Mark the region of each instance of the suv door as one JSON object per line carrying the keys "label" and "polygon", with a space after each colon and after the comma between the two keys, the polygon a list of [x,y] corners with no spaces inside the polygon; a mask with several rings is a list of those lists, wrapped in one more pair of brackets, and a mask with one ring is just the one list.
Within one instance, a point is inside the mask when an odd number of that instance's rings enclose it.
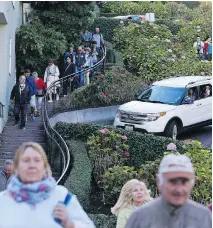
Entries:
{"label": "suv door", "polygon": [[201,108],[202,120],[203,121],[211,120],[212,118],[212,85],[210,83],[206,83],[206,84],[201,85],[198,87],[199,91],[199,103]]}
{"label": "suv door", "polygon": [[179,106],[178,107],[181,118],[181,119],[183,123],[183,127],[188,126],[202,122],[202,109],[200,103],[201,103],[199,99],[198,100],[199,96],[198,89],[197,87],[189,87],[184,97],[190,97],[193,101],[193,103],[191,104],[182,104]]}

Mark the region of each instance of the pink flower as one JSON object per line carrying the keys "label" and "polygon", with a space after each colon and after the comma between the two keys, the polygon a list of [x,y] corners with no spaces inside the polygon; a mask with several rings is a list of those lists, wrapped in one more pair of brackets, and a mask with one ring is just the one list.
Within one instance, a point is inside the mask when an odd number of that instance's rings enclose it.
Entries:
{"label": "pink flower", "polygon": [[175,144],[174,143],[170,143],[169,145],[168,143],[167,150],[176,150],[177,148]]}
{"label": "pink flower", "polygon": [[100,73],[99,78],[103,78],[102,79],[105,77],[103,76],[105,75],[101,74]]}
{"label": "pink flower", "polygon": [[124,152],[124,156],[127,157],[131,156],[130,155],[130,153],[128,152]]}
{"label": "pink flower", "polygon": [[99,132],[103,134],[105,134],[109,132],[109,129],[105,128],[99,131]]}
{"label": "pink flower", "polygon": [[126,139],[127,141],[127,137],[125,136],[121,136],[121,139],[125,141]]}

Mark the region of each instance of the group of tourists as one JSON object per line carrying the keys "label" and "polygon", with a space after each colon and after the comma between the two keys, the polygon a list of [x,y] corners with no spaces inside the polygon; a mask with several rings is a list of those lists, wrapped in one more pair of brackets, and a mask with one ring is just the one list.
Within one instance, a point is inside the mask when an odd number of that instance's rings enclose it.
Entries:
{"label": "group of tourists", "polygon": [[193,46],[196,50],[196,52],[198,56],[198,58],[202,61],[206,60],[207,61],[212,61],[212,40],[211,36],[209,36],[205,39],[204,43],[201,39],[200,36],[197,36],[197,40],[193,45]]}
{"label": "group of tourists", "polygon": [[[40,228],[49,227],[56,228],[61,226],[65,228],[95,228],[94,224],[85,212],[78,201],[76,196],[69,192],[64,186],[56,185],[56,181],[52,176],[45,152],[38,143],[28,142],[21,145],[16,152],[14,162],[10,160],[5,161],[4,170],[1,171],[0,176],[1,185],[0,186],[0,212],[1,216],[0,223],[0,227],[4,228],[9,227],[13,228],[18,227],[25,228],[29,227],[33,228],[42,227]],[[117,202],[111,210],[112,213],[117,216],[117,223],[116,228],[186,228],[190,227],[197,228],[212,228],[211,203],[208,207],[195,202],[189,199],[192,190],[196,180],[195,173],[191,160],[186,155],[172,154],[165,155],[160,164],[156,181],[160,196],[154,199],[150,195],[145,183],[135,179],[129,180],[122,188]]]}
{"label": "group of tourists", "polygon": [[[100,32],[99,28],[96,28],[94,34],[87,31],[82,35],[82,41],[84,45],[78,46],[75,52],[73,45],[70,45],[69,50],[65,52],[64,57],[64,68],[62,72],[60,72],[58,67],[51,58],[47,61],[48,65],[46,68],[44,75],[44,79],[38,76],[38,72],[33,72],[32,75],[29,69],[25,70],[23,75],[20,76],[17,84],[13,87],[10,98],[12,104],[14,102],[14,110],[15,122],[14,126],[18,125],[20,120],[20,128],[25,130],[25,126],[27,119],[28,103],[30,103],[31,111],[31,117],[32,121],[35,121],[35,117],[39,116],[41,112],[42,99],[46,90],[47,90],[49,99],[48,102],[53,102],[53,96],[57,100],[59,100],[59,96],[60,88],[62,88],[62,92],[65,97],[68,93],[68,88],[70,88],[70,92],[78,88],[90,84],[90,79],[94,74],[96,68],[91,70],[90,68],[99,62],[102,56],[102,50],[101,48],[104,44],[103,36]],[[61,83],[57,81],[61,78],[63,79]],[[20,112],[21,114],[21,119],[20,116]]]}

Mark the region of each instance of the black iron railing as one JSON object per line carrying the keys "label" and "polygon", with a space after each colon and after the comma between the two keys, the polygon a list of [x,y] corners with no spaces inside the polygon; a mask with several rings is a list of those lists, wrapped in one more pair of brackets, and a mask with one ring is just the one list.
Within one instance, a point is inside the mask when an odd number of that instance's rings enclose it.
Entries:
{"label": "black iron railing", "polygon": [[50,119],[51,113],[53,114],[55,110],[54,109],[58,106],[53,102],[56,102],[54,99],[52,104],[48,105],[48,92],[56,87],[58,87],[59,83],[62,89],[63,87],[63,83],[68,81],[72,81],[73,77],[78,77],[79,73],[85,72],[89,70],[94,70],[98,68],[103,68],[101,69],[104,73],[104,65],[106,54],[106,48],[102,46],[102,57],[100,61],[91,67],[83,70],[77,73],[72,74],[55,81],[49,86],[45,95],[44,98],[42,110],[42,115],[46,138],[47,146],[46,150],[50,165],[52,169],[53,173],[55,172],[60,174],[58,180],[57,179],[57,184],[64,184],[65,181],[71,170],[70,164],[71,162],[70,150],[73,148],[68,148],[68,147],[65,141],[59,133],[52,127],[50,123]]}
{"label": "black iron railing", "polygon": [[4,106],[0,101],[0,118],[3,118],[4,116],[4,108],[5,104]]}

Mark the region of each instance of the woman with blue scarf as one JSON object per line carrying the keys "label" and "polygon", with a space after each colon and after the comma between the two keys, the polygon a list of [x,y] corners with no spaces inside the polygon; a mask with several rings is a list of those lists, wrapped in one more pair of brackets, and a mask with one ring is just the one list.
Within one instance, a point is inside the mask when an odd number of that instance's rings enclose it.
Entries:
{"label": "woman with blue scarf", "polygon": [[[94,225],[82,208],[75,195],[71,195],[65,187],[56,185],[54,178],[50,176],[48,163],[46,155],[42,147],[38,143],[29,142],[20,146],[16,153],[14,161],[14,170],[15,174],[12,178],[4,194],[0,194],[0,228],[58,228],[62,227],[67,228],[94,228]],[[66,205],[62,203],[66,201]]]}

